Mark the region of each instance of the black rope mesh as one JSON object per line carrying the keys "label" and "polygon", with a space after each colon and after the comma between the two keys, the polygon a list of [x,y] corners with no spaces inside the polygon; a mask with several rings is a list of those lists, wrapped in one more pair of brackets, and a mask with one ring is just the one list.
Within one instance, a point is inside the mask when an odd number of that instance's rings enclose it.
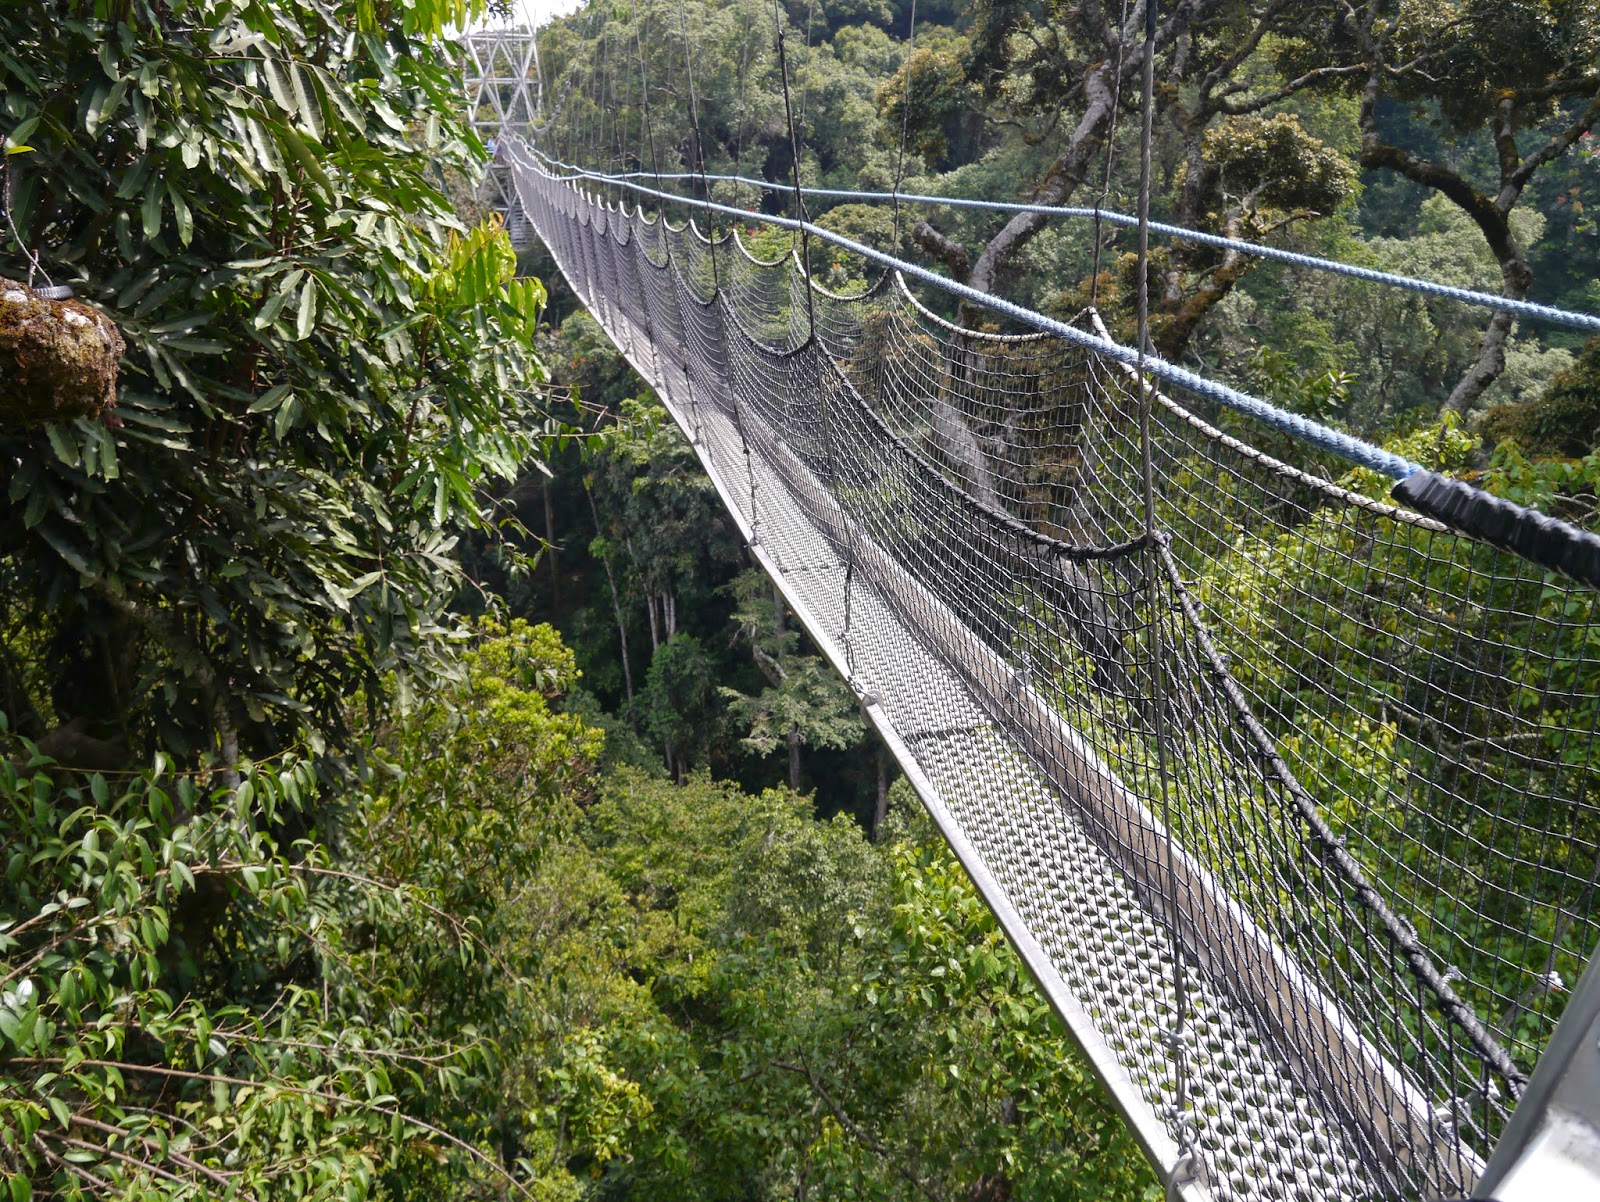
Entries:
{"label": "black rope mesh", "polygon": [[[1596,940],[1597,788],[1594,593],[1329,479],[1316,462],[1185,395],[1158,396],[1153,412],[1158,554],[1151,554],[1141,503],[1138,385],[1129,369],[1051,337],[966,331],[926,310],[893,274],[852,297],[814,289],[815,332],[808,328],[803,277],[792,254],[765,263],[738,239],[609,206],[521,161],[513,171],[523,206],[581,297],[692,434],[714,480],[826,651],[876,700],[968,869],[1033,944],[1029,965],[1090,1049],[1152,1156],[1166,1169],[1192,1134],[1217,1198],[1415,1198],[1468,1193]],[[1171,924],[1177,925],[1188,981],[1189,1013],[1175,1036]],[[1190,1080],[1188,1110],[1177,1112],[1174,1054],[1179,1039]],[[1165,700],[1153,701],[1151,646],[1165,648]],[[1154,732],[1169,737],[1168,795],[1161,798]]]}

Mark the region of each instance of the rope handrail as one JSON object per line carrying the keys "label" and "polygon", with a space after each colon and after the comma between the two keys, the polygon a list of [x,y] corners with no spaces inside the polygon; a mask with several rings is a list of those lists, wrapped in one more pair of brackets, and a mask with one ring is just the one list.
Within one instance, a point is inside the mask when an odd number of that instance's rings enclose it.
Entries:
{"label": "rope handrail", "polygon": [[[966,301],[1081,346],[1114,361],[1138,367],[1142,359],[1136,350],[1089,333],[1069,324],[953,280],[934,271],[899,259],[807,221],[770,214],[757,214],[709,200],[682,197],[632,180],[590,172],[577,172],[584,180],[623,187],[653,198],[809,234]],[[1319,422],[1285,410],[1235,388],[1207,378],[1150,354],[1142,358],[1143,369],[1148,375],[1191,391],[1365,468],[1398,481],[1423,470],[1422,465]],[[507,138],[501,144],[510,156],[531,152],[523,143]],[[525,165],[544,172],[537,162]]]}
{"label": "rope handrail", "polygon": [[[1147,227],[1153,232],[1186,241],[1398,289],[1600,334],[1600,315],[1455,286],[1151,220]],[[1057,206],[913,193],[802,187],[802,194],[828,199],[873,203],[892,202],[1085,219],[1134,228],[1138,217],[1094,206]],[[532,152],[567,174],[556,177],[565,181],[580,178],[616,184],[643,179],[664,181],[701,180],[740,184],[768,191],[792,191],[792,187],[736,175],[638,172],[598,173],[554,159],[531,147]],[[760,217],[747,210],[736,210],[746,217]],[[699,203],[675,194],[679,202]]]}
{"label": "rope handrail", "polygon": [[[940,273],[899,259],[807,221],[773,215],[752,213],[712,201],[684,197],[621,178],[583,172],[584,180],[627,188],[656,199],[803,232],[840,247],[905,277],[915,278],[960,299],[1058,337],[1157,380],[1176,386],[1290,435],[1301,442],[1396,481],[1392,496],[1455,530],[1516,553],[1549,570],[1600,588],[1600,536],[1553,516],[1492,495],[1467,482],[1448,479],[1403,456],[1162,359],[950,279]],[[509,157],[538,153],[519,141],[505,143]],[[562,183],[534,158],[524,165]],[[690,219],[689,228],[708,243]],[[808,277],[808,296],[815,289]]]}

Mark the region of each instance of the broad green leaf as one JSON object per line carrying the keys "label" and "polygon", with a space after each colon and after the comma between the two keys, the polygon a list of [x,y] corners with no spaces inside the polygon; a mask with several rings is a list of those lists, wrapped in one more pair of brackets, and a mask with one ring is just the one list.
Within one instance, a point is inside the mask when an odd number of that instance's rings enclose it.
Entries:
{"label": "broad green leaf", "polygon": [[38,126],[40,118],[36,115],[24,120],[14,127],[4,140],[4,147],[7,155],[34,149],[24,144]]}
{"label": "broad green leaf", "polygon": [[296,100],[286,75],[286,69],[273,53],[267,52],[262,59],[263,72],[271,97],[286,114],[294,115],[297,110]]}
{"label": "broad green leaf", "polygon": [[308,133],[320,143],[323,138],[322,107],[315,75],[307,65],[296,63],[292,66],[291,75],[298,113]]}
{"label": "broad green leaf", "polygon": [[307,274],[300,294],[296,325],[296,338],[302,340],[308,338],[315,327],[318,295],[315,276]]}
{"label": "broad green leaf", "polygon": [[146,238],[154,239],[160,231],[163,201],[166,189],[162,181],[155,181],[152,186],[147,186],[141,209],[143,230]]}

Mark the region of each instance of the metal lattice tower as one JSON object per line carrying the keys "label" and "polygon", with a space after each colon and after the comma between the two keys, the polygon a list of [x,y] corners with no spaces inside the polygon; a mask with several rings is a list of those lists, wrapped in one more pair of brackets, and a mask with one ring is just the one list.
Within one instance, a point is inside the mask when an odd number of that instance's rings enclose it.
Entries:
{"label": "metal lattice tower", "polygon": [[[530,27],[482,29],[466,35],[463,80],[470,122],[477,133],[493,149],[505,133],[531,138],[542,106],[542,85],[536,34]],[[512,187],[506,165],[497,157],[484,176],[476,198],[502,212],[514,244],[521,249],[531,241],[531,230]]]}

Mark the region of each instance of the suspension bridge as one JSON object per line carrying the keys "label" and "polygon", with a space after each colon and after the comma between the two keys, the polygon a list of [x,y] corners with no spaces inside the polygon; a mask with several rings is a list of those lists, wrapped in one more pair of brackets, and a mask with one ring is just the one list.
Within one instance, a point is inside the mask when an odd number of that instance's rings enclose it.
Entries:
{"label": "suspension bridge", "polygon": [[[680,424],[751,550],[860,702],[1163,1177],[1172,1199],[1580,1198],[1600,1190],[1600,971],[1584,971],[1600,932],[1599,626],[1600,539],[1200,375],[1114,342],[1092,309],[1070,323],[1032,313],[799,219],[764,216],[666,190],[671,177],[572,169],[503,132],[498,154],[515,202],[587,308]],[[835,245],[872,283],[848,296],[821,287],[800,247],[771,260],[752,253],[737,228],[759,220]],[[927,302],[931,294],[958,300],[1012,334],[958,326]],[[1600,319],[1523,303],[1529,314],[1592,330]],[[1438,293],[1439,285],[1390,277],[1375,283]],[[1519,304],[1448,288],[1464,304]]]}

